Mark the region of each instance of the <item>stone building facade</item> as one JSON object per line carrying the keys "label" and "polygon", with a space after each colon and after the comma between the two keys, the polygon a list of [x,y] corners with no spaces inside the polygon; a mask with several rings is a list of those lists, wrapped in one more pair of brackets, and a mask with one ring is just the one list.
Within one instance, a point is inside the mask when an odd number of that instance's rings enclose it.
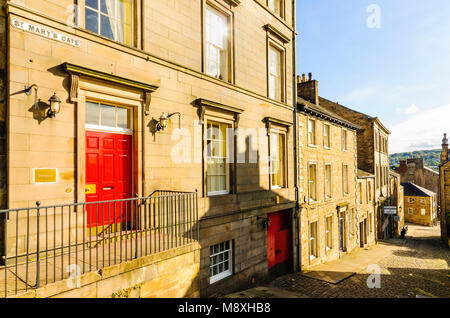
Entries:
{"label": "stone building facade", "polygon": [[[239,1],[235,0],[115,1],[116,10],[95,0],[44,0],[40,1],[2,0],[0,17],[7,20],[0,27],[2,51],[0,69],[0,89],[8,88],[0,107],[7,107],[0,111],[0,143],[4,135],[1,122],[6,122],[7,166],[0,176],[0,196],[7,190],[6,208],[32,207],[39,200],[43,206],[86,201],[86,193],[96,192],[87,177],[87,149],[92,146],[90,136],[94,133],[124,134],[128,136],[132,148],[129,175],[132,182],[129,195],[143,197],[151,195],[155,190],[199,191],[198,212],[200,227],[199,271],[195,280],[201,297],[234,291],[266,279],[272,271],[281,267],[296,269],[298,261],[298,244],[295,233],[295,212],[293,111],[296,97],[295,76],[295,5],[290,1],[268,2],[259,0]],[[49,99],[54,93],[61,101],[61,110],[54,116],[48,116]],[[214,251],[225,249],[229,257],[227,265],[215,265]],[[55,174],[51,182],[36,182],[39,169],[46,169]],[[224,146],[216,149],[218,155],[203,153],[212,143]],[[240,133],[235,137],[222,132],[238,128]],[[349,130],[349,149],[353,152],[354,141]],[[353,165],[349,161],[352,186],[355,175]],[[282,258],[275,249],[277,244],[283,244]],[[166,128],[160,125],[170,114]],[[3,146],[0,155],[0,164],[4,163]],[[349,198],[349,204],[354,205],[353,193]],[[74,14],[74,4],[78,5],[78,14]],[[5,49],[5,35],[9,43]]]}
{"label": "stone building facade", "polygon": [[348,121],[353,123],[359,127],[357,134],[357,152],[358,168],[375,175],[376,179],[375,192],[375,196],[377,216],[376,219],[379,238],[383,238],[381,228],[385,221],[385,217],[383,213],[383,207],[390,204],[389,187],[389,151],[388,147],[390,131],[386,128],[378,118],[367,115],[334,102],[328,100],[319,96],[318,99],[320,104],[324,108],[335,113]]}
{"label": "stone building facade", "polygon": [[390,195],[392,199],[391,204],[397,208],[397,218],[398,218],[397,222],[393,221],[390,223],[396,225],[392,227],[392,236],[400,236],[401,232],[405,225],[405,221],[404,194],[404,189],[401,183],[401,178],[399,174],[392,171],[390,171]]}
{"label": "stone building facade", "polygon": [[358,169],[357,192],[357,213],[355,222],[357,226],[359,247],[364,248],[372,245],[376,243],[376,236],[377,238],[375,219],[376,215],[375,210],[375,200],[374,196],[375,192],[375,176],[367,172]]}
{"label": "stone building facade", "polygon": [[400,174],[402,183],[410,182],[436,193],[438,193],[439,187],[439,173],[431,168],[425,166],[423,158],[414,158],[410,159],[400,160],[399,166],[395,171]]}
{"label": "stone building facade", "polygon": [[[374,230],[375,223],[370,227],[370,213],[373,209],[365,199],[367,194],[366,189],[371,186],[366,183],[371,177],[358,179],[356,147],[358,126],[324,108],[318,103],[317,82],[303,78],[298,78],[298,90],[299,94],[297,122],[298,132],[298,165],[300,214],[299,218],[301,258],[300,263],[303,269],[325,262],[336,259],[360,246],[362,237],[362,245],[371,244],[374,240],[374,235],[369,235],[370,229]],[[302,92],[306,87],[314,87],[315,96],[313,95],[307,100]],[[360,183],[363,190],[363,203],[359,204],[357,192]]]}
{"label": "stone building facade", "polygon": [[444,137],[442,141],[441,162],[439,169],[440,181],[439,185],[440,199],[440,215],[441,237],[442,241],[448,246],[450,247],[450,166],[449,145],[448,143],[447,134],[444,134]]}
{"label": "stone building facade", "polygon": [[409,182],[401,184],[404,188],[405,221],[410,222],[416,224],[427,226],[437,226],[437,194],[431,191]]}

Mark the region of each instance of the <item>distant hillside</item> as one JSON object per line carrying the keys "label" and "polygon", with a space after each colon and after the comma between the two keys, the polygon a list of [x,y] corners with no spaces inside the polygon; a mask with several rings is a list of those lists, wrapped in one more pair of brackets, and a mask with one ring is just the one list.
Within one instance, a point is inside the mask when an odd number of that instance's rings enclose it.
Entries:
{"label": "distant hillside", "polygon": [[441,150],[439,149],[437,150],[426,150],[410,152],[398,153],[390,155],[390,166],[393,167],[398,167],[399,163],[401,159],[418,158],[424,158],[425,164],[426,166],[434,168],[438,166],[440,163],[440,158]]}

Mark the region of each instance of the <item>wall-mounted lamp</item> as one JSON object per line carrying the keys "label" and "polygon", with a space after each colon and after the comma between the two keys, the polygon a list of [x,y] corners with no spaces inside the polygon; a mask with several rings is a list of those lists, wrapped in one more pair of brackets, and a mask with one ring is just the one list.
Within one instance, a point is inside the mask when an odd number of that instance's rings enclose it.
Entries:
{"label": "wall-mounted lamp", "polygon": [[165,113],[163,112],[159,119],[159,121],[156,126],[156,130],[159,131],[163,130],[167,127],[169,118],[170,118],[175,115],[178,115],[179,119],[179,128],[181,128],[180,124],[181,118],[181,113],[178,112],[169,114],[170,115],[165,115]]}
{"label": "wall-mounted lamp", "polygon": [[47,116],[50,118],[56,117],[54,116],[59,113],[61,109],[61,101],[56,95],[56,93],[54,93],[54,94],[49,100],[50,108],[47,113]]}
{"label": "wall-mounted lamp", "polygon": [[31,91],[34,86],[35,90],[35,92],[37,96],[37,92],[39,87],[35,84],[34,84],[30,86],[25,86],[25,93],[28,97],[29,96],[31,95]]}
{"label": "wall-mounted lamp", "polygon": [[[56,92],[50,98],[48,102],[49,102],[49,108],[47,112],[47,117],[50,118],[56,117],[54,116],[59,113],[61,109],[61,99],[56,96]],[[26,95],[29,96],[31,95],[32,88],[36,89],[35,90],[35,99],[34,108],[39,111],[39,104],[40,100],[38,100],[38,91],[39,87],[35,84],[34,84],[30,86],[25,86],[25,90],[24,90]]]}

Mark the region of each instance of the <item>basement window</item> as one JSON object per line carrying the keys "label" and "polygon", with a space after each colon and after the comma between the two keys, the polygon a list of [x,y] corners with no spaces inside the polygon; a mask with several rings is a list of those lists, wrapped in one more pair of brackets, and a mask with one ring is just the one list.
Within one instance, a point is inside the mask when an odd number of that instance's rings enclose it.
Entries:
{"label": "basement window", "polygon": [[210,285],[225,278],[232,275],[232,241],[227,241],[210,247]]}

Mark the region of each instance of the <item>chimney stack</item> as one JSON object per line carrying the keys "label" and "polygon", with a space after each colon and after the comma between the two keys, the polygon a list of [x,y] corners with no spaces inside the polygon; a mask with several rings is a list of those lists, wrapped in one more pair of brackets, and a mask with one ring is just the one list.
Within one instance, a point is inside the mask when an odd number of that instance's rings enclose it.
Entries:
{"label": "chimney stack", "polygon": [[318,81],[312,79],[312,73],[308,73],[308,80],[306,80],[306,75],[302,73],[302,81],[299,83],[297,85],[298,96],[316,105],[320,104],[319,103],[318,86]]}
{"label": "chimney stack", "polygon": [[446,132],[442,141],[441,164],[449,160],[448,148],[449,146]]}

